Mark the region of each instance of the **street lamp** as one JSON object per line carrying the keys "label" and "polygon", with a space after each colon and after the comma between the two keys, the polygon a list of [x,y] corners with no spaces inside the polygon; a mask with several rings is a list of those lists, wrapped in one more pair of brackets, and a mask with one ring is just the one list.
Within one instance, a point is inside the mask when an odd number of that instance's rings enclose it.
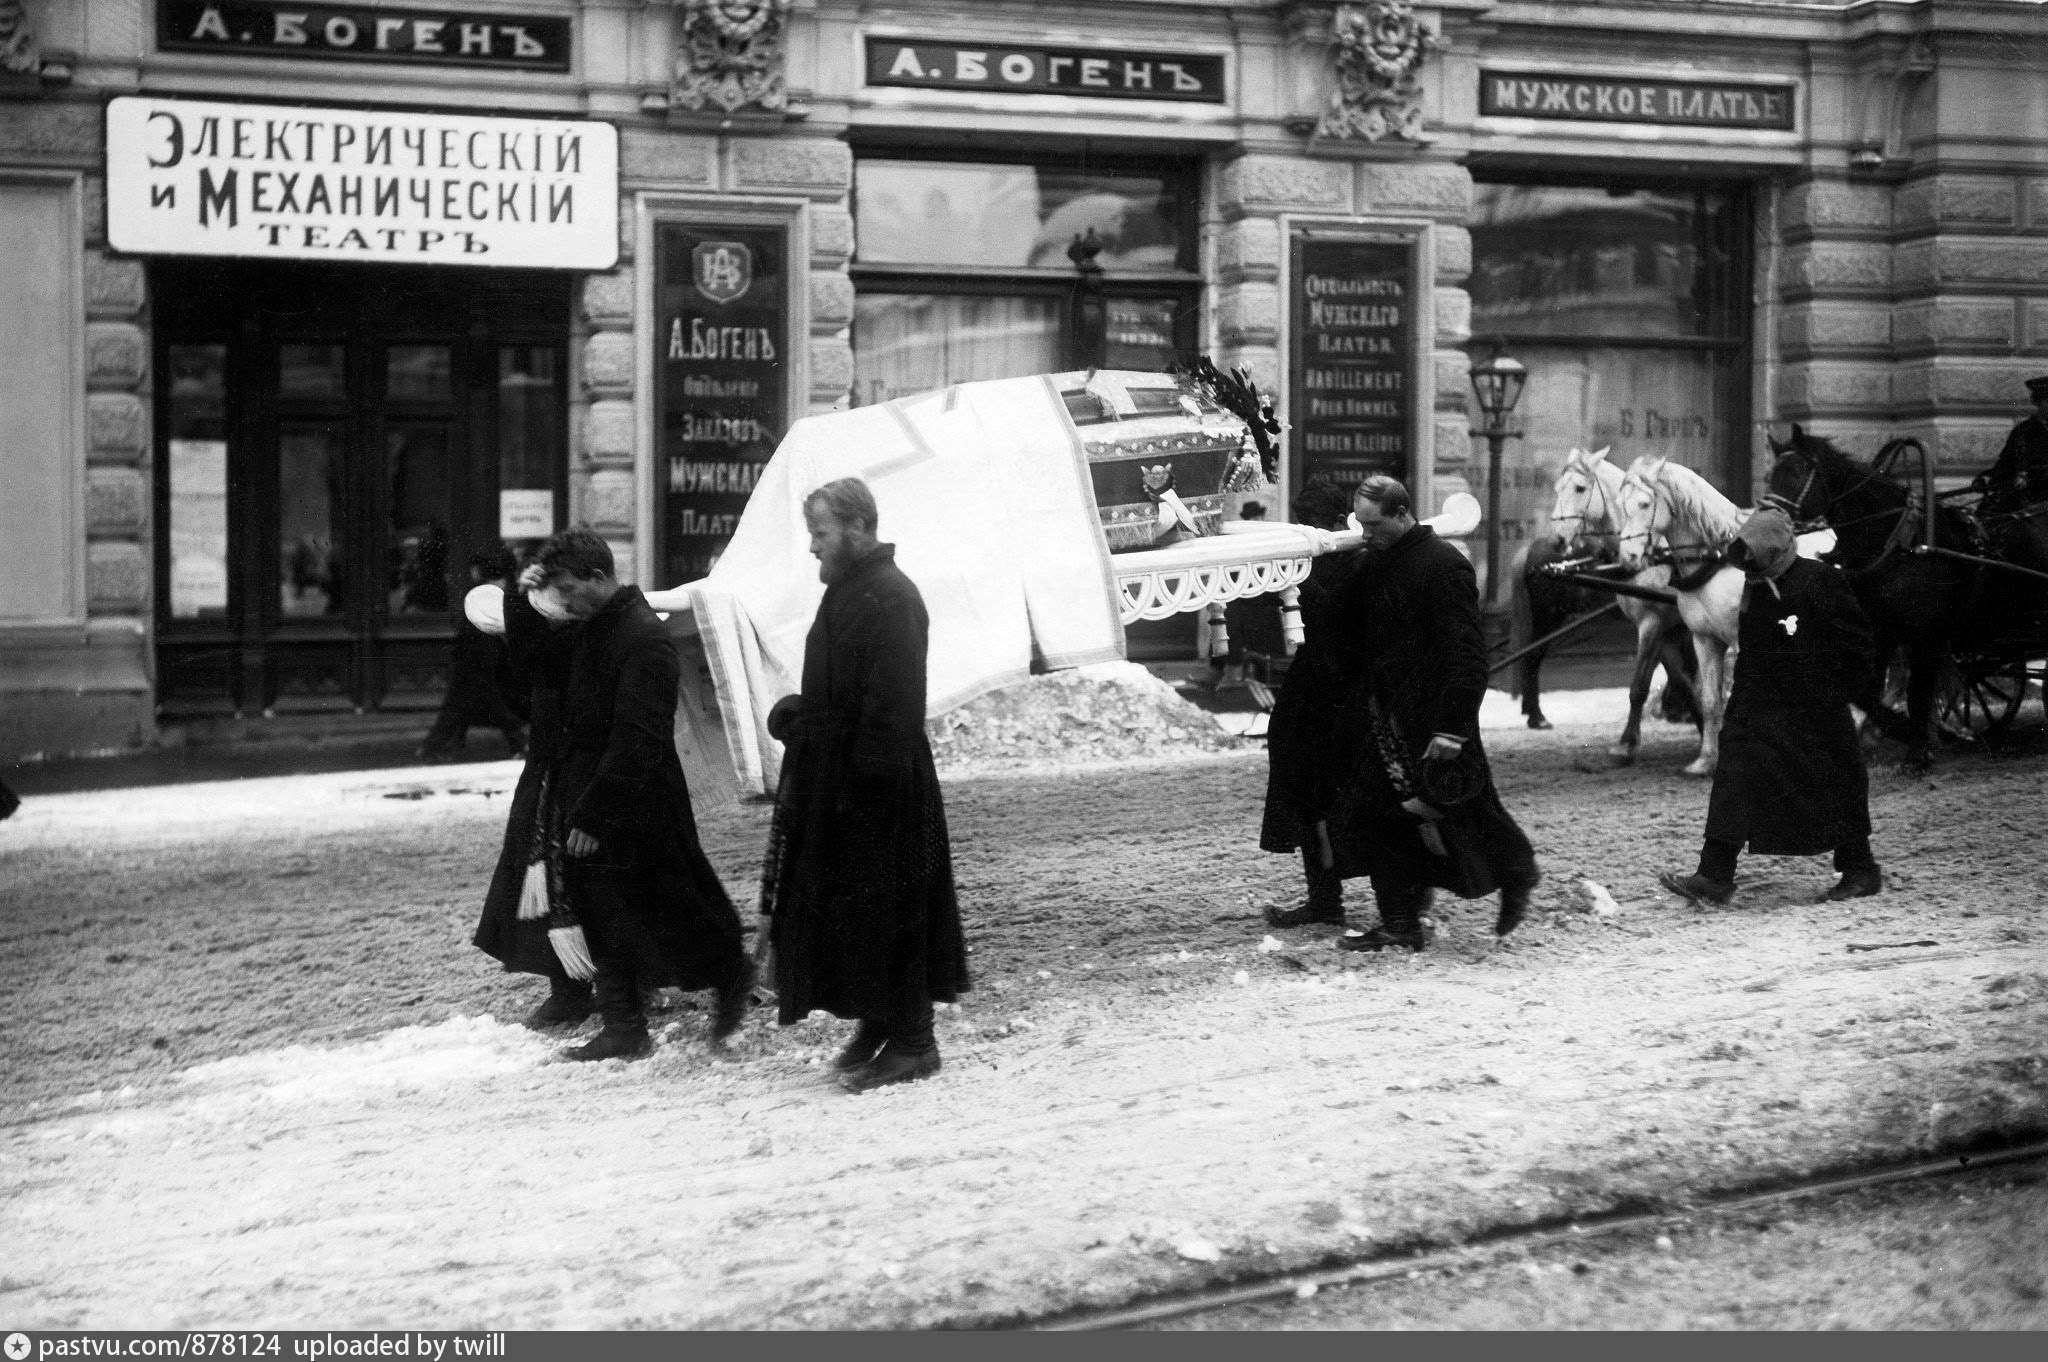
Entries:
{"label": "street lamp", "polygon": [[1528,377],[1523,364],[1503,354],[1501,345],[1496,341],[1491,356],[1472,365],[1469,376],[1485,423],[1471,434],[1486,438],[1489,450],[1487,518],[1487,592],[1490,603],[1499,606],[1500,506],[1503,445],[1508,438],[1522,433],[1508,423]]}

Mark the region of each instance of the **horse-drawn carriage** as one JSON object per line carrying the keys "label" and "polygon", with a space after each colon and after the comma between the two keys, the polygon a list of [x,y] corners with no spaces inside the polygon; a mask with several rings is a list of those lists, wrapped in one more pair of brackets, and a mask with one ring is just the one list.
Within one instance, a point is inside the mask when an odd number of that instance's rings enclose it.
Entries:
{"label": "horse-drawn carriage", "polygon": [[[1776,442],[1766,499],[1787,509],[1801,532],[1801,551],[1844,569],[1872,625],[1880,666],[1906,653],[1907,766],[1925,767],[1934,730],[1968,739],[2008,727],[2048,675],[2048,505],[1966,505],[1970,487],[1937,493],[1924,447],[1910,437],[1892,441],[1867,465],[1795,425],[1790,441]],[[1711,774],[1716,760],[1729,652],[1737,640],[1743,577],[1722,554],[1747,514],[1697,473],[1660,457],[1638,458],[1624,474],[1596,455],[1574,449],[1558,479],[1551,521],[1559,534],[1537,562],[1529,581],[1624,593],[1617,602],[1637,621],[1639,642],[1629,725],[1612,751],[1625,759],[1633,753],[1649,679],[1661,659],[1674,681],[1684,675],[1670,655],[1673,623],[1682,623],[1693,637],[1702,741],[1688,774]],[[1535,726],[1534,676],[1524,676],[1525,705]]]}
{"label": "horse-drawn carriage", "polygon": [[1796,425],[1788,442],[1774,441],[1769,491],[1802,524],[1827,523],[1841,539],[1834,560],[1848,573],[1876,634],[1880,657],[1887,664],[1899,648],[1906,650],[1908,719],[1913,733],[1907,763],[1925,766],[1933,726],[1955,736],[1982,737],[2011,725],[2026,703],[2031,689],[2048,680],[2048,504],[2014,505],[1990,497],[1971,505],[1972,486],[1938,492],[1925,447],[1911,437],[1890,440],[1868,465]]}

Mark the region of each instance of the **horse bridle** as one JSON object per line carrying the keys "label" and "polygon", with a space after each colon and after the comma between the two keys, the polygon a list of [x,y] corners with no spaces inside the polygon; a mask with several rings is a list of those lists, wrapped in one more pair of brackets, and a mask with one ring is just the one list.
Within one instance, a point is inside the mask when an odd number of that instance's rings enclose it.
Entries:
{"label": "horse bridle", "polygon": [[[1582,466],[1582,470],[1599,497],[1599,516],[1611,524],[1613,520],[1612,508],[1604,484],[1596,474]],[[1581,528],[1577,536],[1558,536],[1569,544],[1573,538],[1596,537],[1618,539],[1618,529],[1609,529],[1588,533]],[[1561,520],[1578,523],[1581,527],[1591,516],[1588,511],[1583,510],[1564,517],[1552,517],[1553,530]]]}

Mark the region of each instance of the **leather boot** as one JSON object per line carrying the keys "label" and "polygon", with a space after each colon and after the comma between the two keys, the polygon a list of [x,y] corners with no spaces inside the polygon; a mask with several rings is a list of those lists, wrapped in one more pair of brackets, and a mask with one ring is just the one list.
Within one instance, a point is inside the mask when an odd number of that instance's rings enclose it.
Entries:
{"label": "leather boot", "polygon": [[1338,938],[1338,947],[1345,950],[1375,952],[1394,947],[1417,951],[1425,950],[1433,935],[1433,924],[1423,915],[1433,898],[1431,889],[1391,888],[1375,884],[1381,922],[1365,933],[1346,932]]}
{"label": "leather boot", "polygon": [[562,1058],[573,1061],[598,1061],[616,1058],[630,1060],[642,1058],[652,1050],[650,1038],[644,1027],[607,1025],[589,1041],[582,1045],[569,1048],[562,1052]]}
{"label": "leather boot", "polygon": [[1816,901],[1821,902],[1841,901],[1875,895],[1881,892],[1883,887],[1881,872],[1874,864],[1866,868],[1855,869],[1844,872],[1838,883],[1825,891]]}
{"label": "leather boot", "polygon": [[887,1039],[887,1028],[880,1022],[864,1019],[858,1022],[855,1032],[831,1063],[834,1071],[847,1072],[858,1069],[874,1059]]}
{"label": "leather boot", "polygon": [[565,985],[557,982],[545,1001],[525,1018],[523,1025],[530,1029],[543,1030],[579,1024],[590,1016],[595,1008],[589,985]]}
{"label": "leather boot", "polygon": [[756,976],[756,968],[751,960],[746,960],[740,976],[735,982],[717,993],[711,1036],[713,1044],[721,1043],[737,1031],[744,1020]]}
{"label": "leather boot", "polygon": [[1291,909],[1267,908],[1264,916],[1269,925],[1279,928],[1290,928],[1311,925],[1344,925],[1345,913],[1342,901],[1343,880],[1333,872],[1322,867],[1317,848],[1310,846],[1303,849],[1304,870],[1307,881],[1307,896],[1304,903]]}
{"label": "leather boot", "polygon": [[882,1086],[915,1081],[939,1072],[941,1065],[940,1055],[935,1045],[929,1050],[916,1052],[901,1047],[893,1039],[884,1045],[876,1056],[865,1064],[841,1074],[838,1081],[841,1087],[849,1093],[860,1093]]}
{"label": "leather boot", "polygon": [[1526,918],[1533,887],[1529,885],[1508,885],[1501,888],[1499,909],[1495,926],[1496,937],[1504,938],[1514,931]]}
{"label": "leather boot", "polygon": [[1697,873],[1682,877],[1666,872],[1659,875],[1660,885],[1690,902],[1717,905],[1726,905],[1732,897],[1735,887],[1733,883],[1714,880]]}

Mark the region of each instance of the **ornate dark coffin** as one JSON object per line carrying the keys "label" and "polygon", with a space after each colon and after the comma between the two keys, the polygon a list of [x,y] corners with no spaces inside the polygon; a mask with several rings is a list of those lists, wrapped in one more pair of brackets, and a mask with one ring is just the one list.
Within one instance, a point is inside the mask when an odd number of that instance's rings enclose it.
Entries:
{"label": "ornate dark coffin", "polygon": [[[1113,371],[1059,375],[1056,382],[1082,443],[1107,544],[1112,552],[1152,548],[1195,535],[1219,534],[1228,490],[1244,472],[1250,444],[1247,425],[1199,390],[1165,374]],[[1161,501],[1169,489],[1195,521],[1192,531],[1175,515],[1169,525],[1161,524]]]}

